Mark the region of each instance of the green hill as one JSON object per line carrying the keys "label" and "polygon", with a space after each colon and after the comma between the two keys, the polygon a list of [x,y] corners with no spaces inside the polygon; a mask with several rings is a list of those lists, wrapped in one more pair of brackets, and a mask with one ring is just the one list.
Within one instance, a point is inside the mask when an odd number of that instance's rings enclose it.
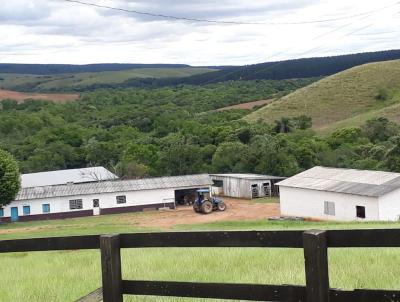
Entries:
{"label": "green hill", "polygon": [[126,70],[75,73],[44,75],[22,74],[0,73],[0,88],[21,91],[34,91],[38,92],[47,91],[56,91],[83,90],[94,85],[113,84],[120,84],[133,79],[143,79],[152,78],[156,79],[167,78],[180,78],[214,71],[215,69],[196,67],[172,67],[168,68],[138,68]]}
{"label": "green hill", "polygon": [[305,114],[312,117],[314,129],[321,133],[328,133],[337,128],[351,126],[359,126],[370,118],[383,116],[396,121],[400,121],[400,60],[389,61],[367,64],[349,69],[318,81],[296,91],[248,115],[246,119],[250,121],[262,120],[272,122],[283,117],[292,117]]}

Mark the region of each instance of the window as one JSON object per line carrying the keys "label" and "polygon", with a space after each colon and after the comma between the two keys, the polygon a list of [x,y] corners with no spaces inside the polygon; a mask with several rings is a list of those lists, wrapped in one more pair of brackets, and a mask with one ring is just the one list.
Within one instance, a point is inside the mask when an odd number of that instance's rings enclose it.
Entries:
{"label": "window", "polygon": [[122,196],[116,196],[116,200],[117,204],[121,204],[126,203],[126,196],[124,195]]}
{"label": "window", "polygon": [[365,219],[366,217],[365,211],[365,207],[363,206],[356,206],[356,217],[359,218]]}
{"label": "window", "polygon": [[26,215],[30,215],[30,206],[23,206],[23,214]]}
{"label": "window", "polygon": [[99,207],[99,199],[93,199],[93,206],[94,208]]}
{"label": "window", "polygon": [[42,212],[45,213],[49,213],[50,211],[50,204],[42,204]]}
{"label": "window", "polygon": [[324,204],[324,214],[328,215],[335,216],[335,203],[333,202],[325,201]]}
{"label": "window", "polygon": [[3,217],[4,215],[4,209],[2,208],[0,208],[0,217]]}
{"label": "window", "polygon": [[223,181],[221,180],[213,180],[213,186],[216,187],[223,187]]}
{"label": "window", "polygon": [[70,210],[81,209],[83,208],[83,203],[82,199],[74,199],[76,200],[71,200],[69,201],[70,209]]}

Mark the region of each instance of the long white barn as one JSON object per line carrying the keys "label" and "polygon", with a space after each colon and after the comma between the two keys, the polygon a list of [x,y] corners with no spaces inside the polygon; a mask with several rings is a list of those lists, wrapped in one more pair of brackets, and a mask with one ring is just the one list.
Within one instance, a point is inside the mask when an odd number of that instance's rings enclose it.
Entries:
{"label": "long white barn", "polygon": [[142,179],[138,180],[117,180],[82,183],[29,187],[22,188],[13,202],[0,210],[0,222],[19,221],[65,218],[139,211],[148,208],[157,209],[163,207],[175,208],[175,199],[181,198],[186,194],[193,194],[199,188],[210,188],[212,181],[208,174],[200,175],[193,175]]}
{"label": "long white barn", "polygon": [[396,221],[400,219],[400,174],[388,172],[349,169],[329,168],[317,166],[278,183],[280,190],[280,201],[281,215],[286,216],[295,216],[315,219],[328,220],[341,220],[345,221],[358,220],[362,221],[367,220]]}

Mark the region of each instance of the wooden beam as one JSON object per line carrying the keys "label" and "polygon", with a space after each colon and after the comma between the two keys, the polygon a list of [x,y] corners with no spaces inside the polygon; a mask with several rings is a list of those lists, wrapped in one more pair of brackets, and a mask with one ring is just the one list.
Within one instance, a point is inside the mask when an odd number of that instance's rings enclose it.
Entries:
{"label": "wooden beam", "polygon": [[326,231],[306,231],[303,235],[303,240],[305,264],[306,284],[307,302],[329,302],[329,276],[328,269],[327,246],[327,235]]}
{"label": "wooden beam", "polygon": [[103,295],[102,288],[99,288],[94,291],[83,297],[75,301],[76,302],[101,302],[103,299]]}
{"label": "wooden beam", "polygon": [[103,298],[103,302],[123,302],[122,287],[121,260],[120,251],[120,240],[119,235],[101,235],[100,238],[101,260],[102,274]]}
{"label": "wooden beam", "polygon": [[257,301],[274,301],[297,302],[306,302],[305,291],[305,286],[299,286],[273,285],[251,284],[237,284],[215,283],[178,282],[168,281],[133,281],[123,280],[123,294],[138,295],[165,296],[202,298],[225,299]]}

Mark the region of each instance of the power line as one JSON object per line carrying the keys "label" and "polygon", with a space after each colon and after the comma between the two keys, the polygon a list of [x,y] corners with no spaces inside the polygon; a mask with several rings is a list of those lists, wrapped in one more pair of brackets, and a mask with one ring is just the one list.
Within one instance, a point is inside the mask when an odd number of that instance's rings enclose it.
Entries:
{"label": "power line", "polygon": [[187,17],[180,17],[178,16],[161,14],[142,11],[121,8],[110,6],[91,3],[78,0],[61,0],[63,1],[88,6],[105,9],[123,12],[149,16],[159,18],[176,20],[196,22],[209,23],[217,24],[236,25],[298,25],[307,24],[324,23],[337,21],[355,18],[357,17],[369,15],[381,10],[383,10],[394,6],[400,4],[399,2],[377,9],[353,15],[346,16],[327,19],[293,22],[252,22],[230,21],[203,19]]}

